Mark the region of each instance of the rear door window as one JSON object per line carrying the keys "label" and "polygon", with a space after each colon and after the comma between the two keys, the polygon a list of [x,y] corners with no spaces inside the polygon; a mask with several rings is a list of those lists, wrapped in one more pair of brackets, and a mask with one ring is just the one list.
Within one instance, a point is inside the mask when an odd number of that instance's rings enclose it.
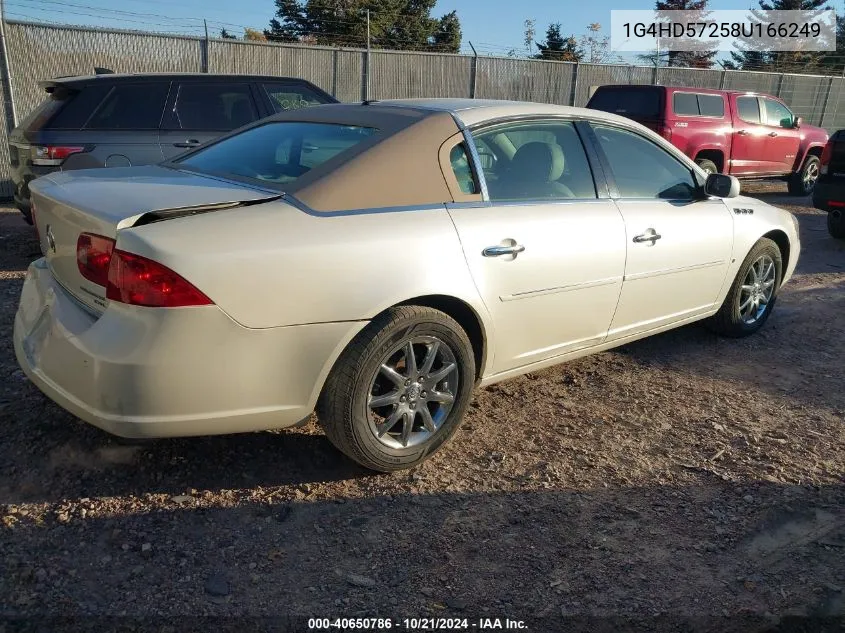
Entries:
{"label": "rear door window", "polygon": [[675,114],[685,116],[695,116],[699,115],[698,99],[697,94],[677,92],[673,96],[673,109]]}
{"label": "rear door window", "polygon": [[724,103],[724,97],[720,95],[710,95],[701,94],[697,95],[699,107],[699,111],[702,116],[715,117],[721,118],[724,117],[725,106]]}
{"label": "rear door window", "polygon": [[681,92],[676,92],[673,96],[673,110],[675,114],[683,116],[701,116],[722,118],[724,115],[724,98],[719,95],[712,95]]}
{"label": "rear door window", "polygon": [[262,86],[270,100],[275,112],[277,113],[305,108],[330,102],[306,86],[289,83],[264,83]]}
{"label": "rear door window", "polygon": [[176,129],[208,131],[229,131],[250,123],[258,119],[258,114],[249,83],[221,83],[188,82],[180,84],[173,112]]}
{"label": "rear door window", "polygon": [[737,108],[737,112],[740,119],[746,122],[759,124],[761,121],[758,97],[750,96],[748,97],[738,97],[736,100]]}
{"label": "rear door window", "polygon": [[134,84],[130,83],[115,85],[111,91],[87,123],[86,129],[115,130],[145,130],[158,129],[161,119],[169,89],[169,82],[147,82]]}

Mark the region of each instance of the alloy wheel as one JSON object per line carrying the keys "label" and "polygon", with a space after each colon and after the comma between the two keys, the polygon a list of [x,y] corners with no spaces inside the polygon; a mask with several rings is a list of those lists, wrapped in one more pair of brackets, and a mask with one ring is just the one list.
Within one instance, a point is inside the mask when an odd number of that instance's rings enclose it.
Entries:
{"label": "alloy wheel", "polygon": [[454,353],[445,342],[433,336],[416,336],[399,343],[383,358],[370,384],[368,395],[368,413],[370,430],[381,444],[394,449],[403,449],[418,445],[429,440],[443,424],[452,409],[457,393],[459,372]]}
{"label": "alloy wheel", "polygon": [[739,311],[743,322],[748,325],[754,324],[763,316],[774,294],[776,277],[776,267],[772,258],[768,255],[762,255],[753,262],[746,275],[741,287]]}

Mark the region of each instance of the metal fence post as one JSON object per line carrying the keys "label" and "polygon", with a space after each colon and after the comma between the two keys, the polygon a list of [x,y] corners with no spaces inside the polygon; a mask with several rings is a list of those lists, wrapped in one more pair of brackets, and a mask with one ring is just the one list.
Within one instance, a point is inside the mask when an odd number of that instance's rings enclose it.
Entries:
{"label": "metal fence post", "polygon": [[727,72],[729,72],[725,69],[723,69],[721,75],[719,89],[722,90],[724,89],[726,82]]}
{"label": "metal fence post", "polygon": [[830,101],[830,97],[833,89],[834,77],[830,77],[828,81],[828,87],[822,107],[818,125],[823,128],[824,122],[827,112],[827,108]]}
{"label": "metal fence post", "polygon": [[473,52],[473,58],[471,62],[470,73],[470,83],[469,90],[470,98],[475,99],[476,97],[477,78],[478,56],[477,52],[470,40],[469,44]]}
{"label": "metal fence post", "polygon": [[572,85],[571,106],[577,106],[578,91],[580,76],[580,63],[575,61],[574,68],[574,75]]}
{"label": "metal fence post", "polygon": [[779,77],[776,94],[777,98],[781,98],[782,87],[783,85],[785,74],[781,73]]}
{"label": "metal fence post", "polygon": [[332,95],[337,99],[338,85],[338,68],[339,62],[338,58],[339,54],[338,48],[333,50],[332,69]]}
{"label": "metal fence post", "polygon": [[14,97],[14,90],[6,40],[6,26],[4,5],[3,0],[0,0],[0,59],[0,74],[2,74],[2,85],[5,96],[4,108],[7,129],[10,133],[17,125],[17,115]]}
{"label": "metal fence post", "polygon": [[209,40],[207,23],[204,18],[205,37],[200,42],[200,57],[201,73],[209,73]]}
{"label": "metal fence post", "polygon": [[370,55],[369,49],[362,52],[363,59],[361,83],[361,100],[366,102],[369,98],[369,89]]}

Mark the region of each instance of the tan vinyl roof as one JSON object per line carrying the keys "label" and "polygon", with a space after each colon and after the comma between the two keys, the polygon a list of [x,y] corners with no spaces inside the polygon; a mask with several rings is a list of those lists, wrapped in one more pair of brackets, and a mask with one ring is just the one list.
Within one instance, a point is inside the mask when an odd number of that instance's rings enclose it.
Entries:
{"label": "tan vinyl roof", "polygon": [[445,141],[460,131],[451,114],[447,112],[394,106],[336,104],[307,108],[271,118],[280,121],[304,121],[378,128],[380,133],[310,171],[283,188],[313,210],[323,212],[403,206],[420,206],[454,201],[439,163],[439,149]]}

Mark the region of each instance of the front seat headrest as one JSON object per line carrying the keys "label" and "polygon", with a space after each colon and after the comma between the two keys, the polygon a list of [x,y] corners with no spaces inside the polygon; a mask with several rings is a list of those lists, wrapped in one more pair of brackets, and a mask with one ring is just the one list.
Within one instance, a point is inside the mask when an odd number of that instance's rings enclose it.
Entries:
{"label": "front seat headrest", "polygon": [[514,176],[528,181],[539,182],[555,182],[563,175],[565,163],[564,152],[558,144],[534,141],[526,143],[520,147],[514,155],[511,165]]}

